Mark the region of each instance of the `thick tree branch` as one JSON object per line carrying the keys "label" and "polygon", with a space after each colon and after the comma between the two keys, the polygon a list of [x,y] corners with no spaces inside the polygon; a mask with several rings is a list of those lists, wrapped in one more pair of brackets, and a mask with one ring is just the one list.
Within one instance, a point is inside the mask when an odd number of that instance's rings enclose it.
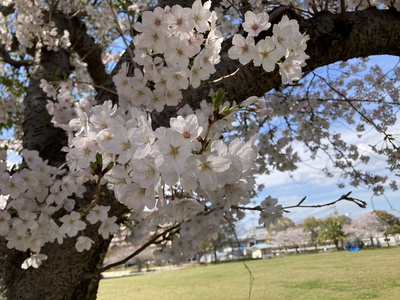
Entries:
{"label": "thick tree branch", "polygon": [[[299,21],[301,32],[306,32],[310,37],[306,51],[310,58],[306,61],[307,65],[302,69],[306,73],[320,67],[339,61],[347,60],[353,58],[384,54],[400,56],[400,12],[392,10],[380,10],[373,8],[361,11],[338,14],[325,12],[308,19],[303,18],[287,8],[277,9],[271,19],[273,23],[279,22],[283,14],[290,14],[290,18],[295,18]],[[261,96],[273,89],[281,87],[281,78],[277,67],[273,73],[267,73],[260,67],[256,67],[251,63],[241,66],[237,60],[231,60],[227,53],[232,44],[230,39],[223,42],[221,54],[221,61],[216,67],[217,71],[209,81],[204,83],[197,89],[184,92],[184,100],[196,109],[202,99],[207,99],[211,89],[215,91],[221,88],[226,90],[227,100],[239,102],[244,100],[250,96]],[[168,124],[169,117],[174,113],[174,109],[168,108],[162,113],[157,115],[156,120],[159,126]]]}
{"label": "thick tree branch", "polygon": [[5,17],[11,14],[15,11],[15,7],[14,3],[11,3],[11,4],[7,6],[3,5],[0,5],[0,14],[1,14]]}
{"label": "thick tree branch", "polygon": [[71,19],[62,14],[57,14],[53,16],[60,34],[64,30],[68,30],[72,49],[77,52],[80,57],[87,65],[88,71],[95,85],[102,86],[107,77],[104,65],[101,58],[101,54],[102,50],[100,45],[96,44],[94,39],[86,33],[87,28],[79,19],[75,17]]}
{"label": "thick tree branch", "polygon": [[24,148],[26,149],[39,151],[42,158],[50,160],[50,164],[58,166],[65,162],[65,154],[61,152],[61,148],[66,145],[67,140],[65,132],[59,128],[55,128],[51,123],[51,118],[47,112],[46,105],[48,100],[47,96],[40,86],[40,81],[43,79],[50,81],[59,80],[65,78],[69,74],[70,66],[69,60],[70,56],[68,52],[61,49],[57,52],[49,51],[43,49],[37,51],[35,56],[33,69],[24,103],[25,105],[25,116],[23,124],[24,132]]}
{"label": "thick tree branch", "polygon": [[16,60],[12,58],[6,50],[4,46],[5,45],[0,45],[0,57],[2,57],[4,63],[7,63],[16,68],[22,67],[24,66],[28,66],[32,64],[32,61],[30,60]]}
{"label": "thick tree branch", "polygon": [[[304,73],[335,62],[358,57],[386,54],[400,56],[400,12],[389,10],[380,10],[371,8],[363,11],[345,13],[340,15],[326,12],[309,19],[304,19],[298,16],[301,32],[306,32],[310,37],[306,51],[310,57],[307,61],[307,66],[303,68]],[[217,66],[217,72],[213,78],[214,82],[205,83],[185,97],[189,103],[196,106],[197,101],[205,98],[211,89],[216,90],[221,87],[227,91],[227,96],[232,95],[230,100],[242,101],[252,95],[261,96],[272,89],[280,86],[282,80],[277,70],[272,73],[267,73],[260,67],[255,67],[252,63],[240,68],[238,61],[230,60],[226,52],[231,46],[231,40],[226,40],[223,45],[221,61]],[[236,72],[235,76],[230,76],[218,81],[214,80],[233,73]]]}
{"label": "thick tree branch", "polygon": [[[70,61],[70,52],[60,48],[58,52],[48,51],[43,49],[37,51],[34,61],[34,65],[28,90],[28,94],[25,101],[26,109],[26,113],[24,123],[24,148],[29,149],[34,149],[40,151],[42,159],[50,159],[50,163],[54,165],[61,165],[64,161],[65,154],[61,152],[61,148],[66,145],[66,136],[62,129],[54,128],[50,122],[51,118],[47,112],[46,106],[48,98],[39,86],[41,78],[50,81],[61,80],[67,78],[71,70]],[[74,51],[78,52],[81,58],[88,66],[88,70],[96,86],[102,86],[106,80],[108,76],[105,71],[105,67],[101,60],[101,49],[86,32],[85,26],[77,19],[69,19],[63,14],[52,15],[53,22],[55,22],[60,34],[65,30],[69,31],[71,44]]]}

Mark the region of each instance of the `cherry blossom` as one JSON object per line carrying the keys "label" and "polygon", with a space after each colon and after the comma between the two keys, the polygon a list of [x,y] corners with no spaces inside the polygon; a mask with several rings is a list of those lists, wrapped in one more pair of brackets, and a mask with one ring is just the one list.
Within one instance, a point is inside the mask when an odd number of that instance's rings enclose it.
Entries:
{"label": "cherry blossom", "polygon": [[[240,99],[210,90],[205,91],[209,98],[190,107],[191,91],[222,79],[214,76],[221,60],[222,42],[232,37],[232,46],[228,51],[228,57],[242,64],[252,63],[270,73],[278,66],[284,83],[292,83],[300,78],[306,59],[307,33],[300,33],[297,21],[284,17],[276,25],[271,25],[269,15],[255,8],[241,13],[231,7],[226,12],[222,8],[229,4],[221,1],[221,7],[212,7],[212,2],[196,0],[191,7],[175,6],[143,11],[139,20],[126,15],[116,23],[113,19],[115,8],[105,2],[80,7],[78,2],[60,0],[56,11],[77,14],[81,11],[88,16],[83,22],[95,40],[114,40],[118,33],[134,46],[124,54],[104,53],[103,61],[113,61],[113,57],[128,57],[109,78],[112,89],[97,86],[88,74],[87,62],[84,57],[70,57],[74,73],[62,80],[52,82],[42,79],[39,84],[48,99],[46,107],[51,117],[50,123],[63,130],[68,138],[64,146],[65,163],[52,167],[53,163],[42,159],[37,151],[22,150],[25,168],[11,171],[7,166],[5,153],[0,156],[0,191],[7,199],[4,209],[0,210],[0,234],[6,238],[8,248],[30,252],[21,267],[38,267],[48,257],[42,253],[45,243],[61,243],[72,237],[77,252],[89,251],[97,239],[87,236],[89,227],[103,239],[109,239],[120,230],[123,222],[127,226],[128,240],[136,246],[148,236],[148,232],[168,232],[157,243],[157,252],[161,257],[179,263],[193,256],[204,240],[217,239],[220,219],[240,219],[255,193],[255,176],[258,171],[257,159],[264,159],[265,152],[258,155],[257,144],[266,142],[255,134],[255,122],[249,125],[249,131],[242,135],[236,125],[241,114],[258,120],[268,113],[284,111],[280,102],[256,97]],[[72,32],[61,30],[43,15],[46,10],[43,3],[36,1],[37,6],[25,1],[14,1],[17,9],[13,21],[22,56],[39,41],[36,47],[53,53],[71,49]],[[276,222],[283,212],[276,199],[269,197],[260,203],[260,224],[267,226]],[[0,115],[19,111],[22,105],[18,100],[9,98]],[[156,112],[163,114],[164,109],[171,109],[176,114],[163,126],[158,124]],[[104,199],[106,192],[123,210],[118,215]],[[83,202],[86,186],[94,195],[90,201]],[[111,93],[109,98],[100,100],[95,97],[95,92]],[[277,142],[281,150],[287,150],[287,139],[283,138]],[[284,160],[271,154],[267,159],[279,162]],[[132,23],[136,36],[128,37]],[[0,35],[8,31],[1,22]],[[260,39],[260,34],[268,32],[273,34]],[[247,33],[246,37],[238,33],[240,27]],[[129,10],[134,13],[138,7],[131,5]],[[291,165],[282,164],[282,169],[290,169]],[[238,130],[237,138],[229,134]],[[228,26],[228,19],[234,23]]]}
{"label": "cherry blossom", "polygon": [[256,58],[257,50],[257,49],[254,43],[254,39],[250,36],[249,36],[245,38],[241,35],[240,34],[236,34],[233,38],[232,42],[233,46],[228,52],[230,58],[233,59],[239,59],[240,64],[246,64],[250,62],[255,56]]}
{"label": "cherry blossom", "polygon": [[24,261],[21,267],[21,268],[26,269],[30,268],[29,267],[37,268],[43,263],[41,262],[47,259],[47,256],[43,254],[38,254],[38,253],[32,255]]}
{"label": "cherry blossom", "polygon": [[269,21],[269,15],[266,13],[257,14],[257,15],[253,12],[248,10],[245,14],[245,21],[242,25],[244,30],[249,33],[250,36],[258,36],[258,34],[262,31],[267,30],[269,29],[271,25],[268,21]]}
{"label": "cherry blossom", "polygon": [[79,213],[75,211],[71,211],[70,215],[66,215],[60,218],[60,221],[63,222],[59,230],[61,234],[67,234],[68,236],[73,237],[77,235],[79,231],[83,230],[86,226],[84,222],[80,220],[81,217]]}
{"label": "cherry blossom", "polygon": [[94,241],[87,237],[82,236],[78,237],[78,238],[75,246],[78,252],[82,252],[85,250],[89,250],[94,242]]}

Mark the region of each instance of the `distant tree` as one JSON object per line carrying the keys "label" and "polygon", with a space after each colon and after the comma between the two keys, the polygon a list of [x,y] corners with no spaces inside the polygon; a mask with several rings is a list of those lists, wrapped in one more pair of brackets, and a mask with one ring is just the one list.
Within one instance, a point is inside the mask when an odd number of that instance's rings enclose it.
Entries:
{"label": "distant tree", "polygon": [[302,227],[296,227],[294,228],[292,227],[287,229],[288,235],[290,240],[292,244],[296,249],[305,245],[310,239],[310,233],[304,231]]}
{"label": "distant tree", "polygon": [[280,249],[284,247],[285,253],[287,253],[287,249],[290,244],[290,239],[286,230],[284,231],[279,231],[274,234],[273,239],[273,243],[274,243],[279,246]]}
{"label": "distant tree", "polygon": [[308,217],[303,221],[302,225],[303,231],[309,233],[309,242],[315,246],[315,250],[317,250],[318,242],[318,237],[322,221],[321,219],[317,219],[314,217]]}
{"label": "distant tree", "polygon": [[394,215],[384,210],[375,210],[374,212],[377,217],[378,217],[379,221],[384,228],[385,234],[388,235],[386,234],[400,233],[400,231],[395,230],[400,227],[400,222],[398,218]]}
{"label": "distant tree", "polygon": [[385,234],[387,235],[396,234],[400,234],[400,225],[396,224],[391,226],[387,229],[386,228]]}
{"label": "distant tree", "polygon": [[309,233],[302,231],[304,230],[300,227],[290,227],[286,229],[287,230],[277,232],[274,238],[274,242],[280,246],[285,248],[286,253],[287,251],[287,247],[291,246],[297,249],[298,248],[306,244],[310,237],[309,238]]}
{"label": "distant tree", "polygon": [[149,271],[150,262],[155,261],[155,257],[153,254],[153,249],[149,248],[146,248],[146,249],[133,258],[132,261],[137,267],[138,268],[138,272],[141,272],[144,264],[146,267],[146,271]]}
{"label": "distant tree", "polygon": [[384,210],[376,210],[373,212],[377,215],[380,222],[383,227],[384,232],[382,233],[386,236],[387,246],[389,246],[389,243],[387,237],[390,234],[396,234],[400,233],[400,220],[395,215],[391,214]]}
{"label": "distant tree", "polygon": [[203,240],[203,241],[196,254],[196,259],[199,263],[201,262],[201,258],[205,255],[210,253],[211,248],[211,244],[209,240]]}
{"label": "distant tree", "polygon": [[322,223],[321,224],[321,229],[319,233],[319,241],[332,241],[335,245],[337,250],[340,250],[339,245],[339,241],[343,241],[345,237],[345,233],[343,231],[343,224],[344,226],[343,218],[339,216],[335,215],[331,215],[324,219]]}
{"label": "distant tree", "polygon": [[373,246],[374,244],[373,238],[384,233],[384,229],[377,215],[373,213],[368,212],[361,215],[349,224],[344,224],[343,229],[344,233],[350,237],[356,239],[369,238]]}
{"label": "distant tree", "polygon": [[290,228],[296,227],[294,221],[287,217],[281,217],[277,223],[277,224],[271,226],[270,228],[270,232],[272,233],[282,231],[284,231]]}

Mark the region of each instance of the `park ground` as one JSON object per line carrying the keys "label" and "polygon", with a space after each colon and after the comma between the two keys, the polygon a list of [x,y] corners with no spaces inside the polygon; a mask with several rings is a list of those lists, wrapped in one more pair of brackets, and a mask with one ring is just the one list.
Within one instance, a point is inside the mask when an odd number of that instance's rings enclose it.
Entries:
{"label": "park ground", "polygon": [[392,247],[351,252],[343,251],[339,252],[283,256],[267,260],[256,260],[250,261],[202,265],[194,264],[181,269],[168,272],[149,272],[145,275],[131,276],[101,280],[98,295],[98,300],[126,300],[130,299],[141,300],[155,299],[170,300],[225,300],[246,299],[259,300],[263,299],[276,300],[283,299],[288,300],[293,299],[322,300],[335,299],[339,300],[354,299],[399,299],[400,291],[400,247]]}

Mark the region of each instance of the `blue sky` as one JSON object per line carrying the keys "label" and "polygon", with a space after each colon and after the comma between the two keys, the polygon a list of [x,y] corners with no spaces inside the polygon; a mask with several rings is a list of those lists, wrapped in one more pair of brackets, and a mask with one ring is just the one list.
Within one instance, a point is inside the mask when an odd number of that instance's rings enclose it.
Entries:
{"label": "blue sky", "polygon": [[[307,205],[322,204],[336,200],[342,195],[352,191],[351,196],[367,202],[367,208],[363,209],[359,207],[355,204],[347,201],[340,202],[333,206],[318,208],[301,208],[291,209],[289,213],[284,215],[299,223],[304,219],[311,216],[318,218],[323,218],[336,211],[340,214],[346,214],[351,218],[355,218],[362,213],[376,209],[386,210],[395,215],[400,216],[400,191],[393,191],[388,188],[383,196],[373,196],[373,192],[363,187],[355,187],[348,185],[342,189],[337,187],[337,183],[342,182],[337,172],[333,178],[328,178],[320,171],[313,167],[317,165],[319,170],[326,166],[329,167],[330,163],[327,157],[321,156],[313,161],[304,156],[305,161],[296,171],[289,173],[274,172],[269,175],[261,176],[257,179],[258,183],[263,183],[265,187],[264,191],[260,193],[258,198],[254,199],[257,203],[269,195],[278,199],[283,206],[288,206],[297,204],[303,197],[307,196],[307,200],[302,204]],[[396,176],[388,170],[384,158],[372,153],[367,145],[376,144],[382,140],[382,136],[372,131],[364,133],[361,139],[355,141],[359,149],[368,153],[372,156],[370,163],[366,165],[363,169],[381,175],[386,175],[395,180]],[[367,65],[373,65],[378,64],[384,70],[389,70],[399,61],[399,57],[376,56],[371,58]],[[258,219],[255,212],[246,217],[244,223],[246,227],[249,227],[258,225]],[[343,137],[347,140],[354,141],[355,134],[350,129],[342,127],[340,131]],[[400,132],[400,121],[387,132],[391,133],[396,133]],[[297,149],[303,153],[300,143]]]}

